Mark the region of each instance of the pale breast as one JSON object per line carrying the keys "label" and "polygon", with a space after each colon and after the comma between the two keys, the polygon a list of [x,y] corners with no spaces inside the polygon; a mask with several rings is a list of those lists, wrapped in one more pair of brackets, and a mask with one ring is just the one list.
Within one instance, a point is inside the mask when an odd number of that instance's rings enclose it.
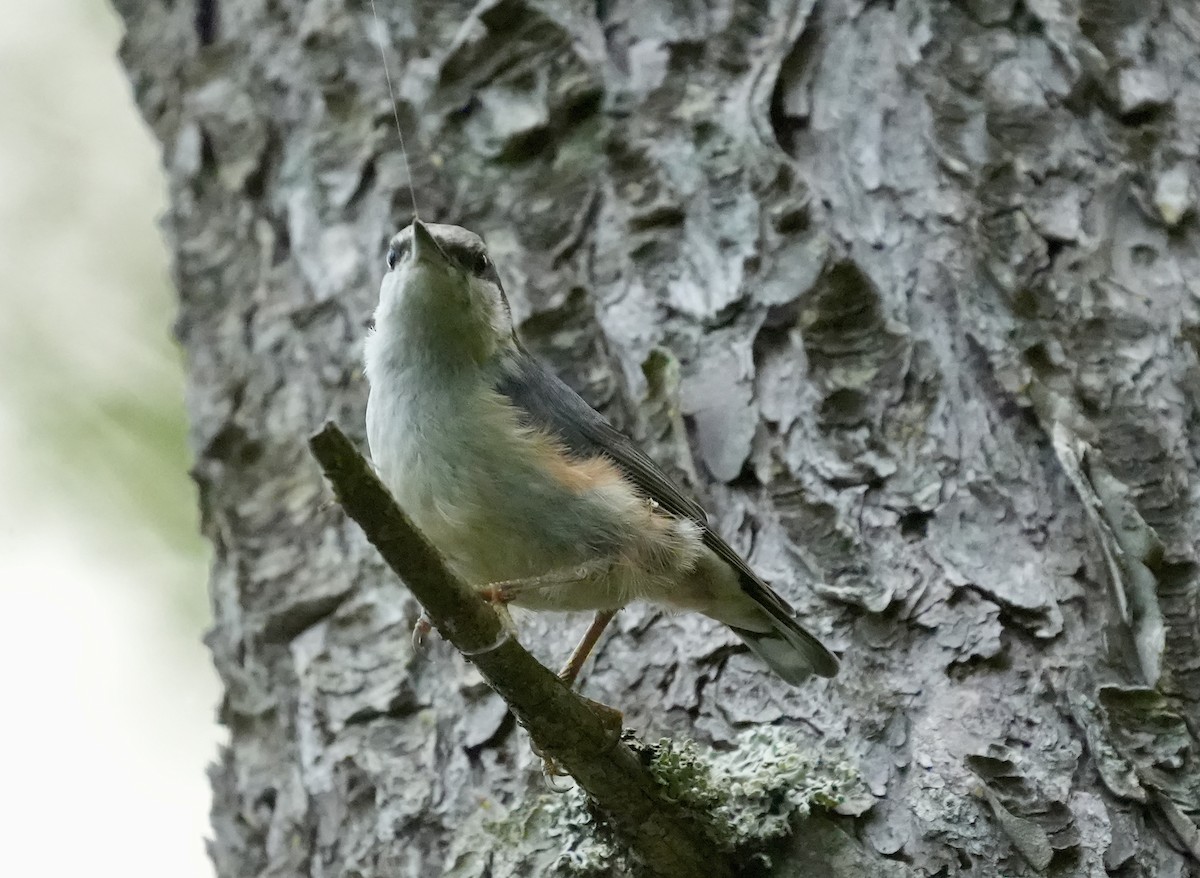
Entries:
{"label": "pale breast", "polygon": [[440,386],[437,395],[413,392],[411,383],[399,383],[395,393],[386,394],[373,387],[368,405],[368,439],[378,472],[406,513],[463,577],[478,587],[494,581],[528,577],[577,564],[599,554],[617,554],[630,537],[628,526],[607,501],[601,483],[607,472],[596,463],[581,469],[568,467],[547,439],[519,426],[515,413],[498,396],[483,388]]}

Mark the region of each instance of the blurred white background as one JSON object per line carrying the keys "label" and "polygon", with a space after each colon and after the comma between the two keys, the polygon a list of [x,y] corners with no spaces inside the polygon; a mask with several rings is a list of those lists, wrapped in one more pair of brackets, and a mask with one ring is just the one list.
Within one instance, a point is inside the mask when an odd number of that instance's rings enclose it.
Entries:
{"label": "blurred white background", "polygon": [[169,334],[175,308],[156,219],[163,209],[164,194],[156,145],[140,120],[115,55],[121,32],[116,16],[103,1],[43,0],[6,5],[0,30],[0,456],[0,596],[3,600],[0,674],[4,703],[0,750],[5,766],[0,825],[4,827],[4,873],[15,876],[67,875],[188,878],[213,874],[204,850],[209,799],[205,768],[217,752],[216,681],[200,638],[207,621],[205,546],[197,534],[194,490],[187,475],[181,358]]}

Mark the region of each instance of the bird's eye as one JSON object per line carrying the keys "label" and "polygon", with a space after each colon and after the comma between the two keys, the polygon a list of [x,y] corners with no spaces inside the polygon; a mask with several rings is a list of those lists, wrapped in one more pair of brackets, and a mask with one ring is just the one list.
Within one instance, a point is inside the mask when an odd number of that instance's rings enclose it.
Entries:
{"label": "bird's eye", "polygon": [[394,270],[397,264],[403,260],[409,249],[409,241],[403,241],[398,245],[394,244],[390,246],[387,252],[386,261],[389,271]]}
{"label": "bird's eye", "polygon": [[480,253],[475,256],[471,271],[477,276],[482,277],[488,274],[492,265],[490,258],[484,253]]}

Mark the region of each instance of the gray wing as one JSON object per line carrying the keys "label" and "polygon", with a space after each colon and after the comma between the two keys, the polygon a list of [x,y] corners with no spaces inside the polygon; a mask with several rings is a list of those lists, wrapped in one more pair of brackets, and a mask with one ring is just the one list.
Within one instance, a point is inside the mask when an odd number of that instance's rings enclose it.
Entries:
{"label": "gray wing", "polygon": [[505,397],[519,410],[530,425],[540,428],[557,437],[569,452],[581,458],[603,455],[612,460],[627,478],[634,482],[645,495],[676,516],[689,518],[707,528],[707,515],[696,501],[686,496],[662,470],[628,438],[610,424],[585,401],[534,357],[518,347],[515,355],[505,360],[495,390]]}
{"label": "gray wing", "polygon": [[504,361],[494,389],[519,410],[527,423],[557,437],[569,452],[581,458],[605,455],[649,498],[671,514],[692,520],[701,527],[704,544],[738,573],[741,589],[764,609],[803,651],[813,671],[823,676],[834,676],[838,667],[837,659],[795,620],[792,607],[759,578],[736,551],[709,526],[706,513],[695,500],[690,498],[640,449],[518,343],[514,353]]}

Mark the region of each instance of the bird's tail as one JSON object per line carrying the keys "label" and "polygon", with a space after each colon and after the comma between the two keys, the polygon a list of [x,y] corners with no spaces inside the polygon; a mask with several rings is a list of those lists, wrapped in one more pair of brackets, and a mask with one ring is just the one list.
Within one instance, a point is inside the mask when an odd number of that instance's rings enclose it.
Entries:
{"label": "bird's tail", "polygon": [[825,677],[833,677],[838,669],[838,659],[811,634],[790,617],[780,618],[769,612],[773,628],[767,631],[761,632],[730,626],[754,653],[780,677],[793,685],[801,683],[813,674]]}
{"label": "bird's tail", "polygon": [[[743,640],[752,651],[780,677],[791,684],[799,684],[810,676],[834,677],[838,669],[838,659],[813,635],[796,620],[792,607],[758,577],[724,541],[709,530],[705,539],[712,550],[699,566],[696,579],[703,586],[698,592],[704,599],[691,601],[690,606],[727,625]],[[676,596],[675,603],[688,606]]]}

